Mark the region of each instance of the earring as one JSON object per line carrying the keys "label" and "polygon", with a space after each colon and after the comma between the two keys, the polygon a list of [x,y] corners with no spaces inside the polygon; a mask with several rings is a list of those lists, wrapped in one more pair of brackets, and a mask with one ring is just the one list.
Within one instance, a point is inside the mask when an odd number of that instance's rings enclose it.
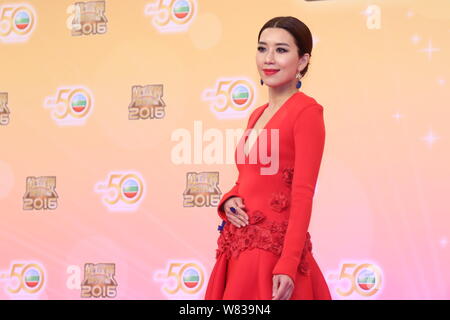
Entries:
{"label": "earring", "polygon": [[296,88],[299,89],[300,89],[302,84],[300,80],[301,77],[300,74],[301,76],[300,72],[297,76],[298,81],[296,85]]}
{"label": "earring", "polygon": [[261,85],[265,84],[264,83],[262,79],[260,79],[260,80]]}

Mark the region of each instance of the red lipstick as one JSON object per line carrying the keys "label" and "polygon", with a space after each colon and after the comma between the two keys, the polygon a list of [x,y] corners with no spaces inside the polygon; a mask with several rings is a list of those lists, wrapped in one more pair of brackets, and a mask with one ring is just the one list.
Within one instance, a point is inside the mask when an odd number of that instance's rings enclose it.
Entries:
{"label": "red lipstick", "polygon": [[280,70],[278,69],[263,69],[264,73],[267,75],[272,75],[278,72]]}

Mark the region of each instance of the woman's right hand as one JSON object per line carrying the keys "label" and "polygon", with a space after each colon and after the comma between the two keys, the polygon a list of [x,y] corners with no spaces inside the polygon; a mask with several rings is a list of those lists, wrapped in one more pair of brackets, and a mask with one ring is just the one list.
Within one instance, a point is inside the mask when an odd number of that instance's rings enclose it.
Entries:
{"label": "woman's right hand", "polygon": [[[237,227],[240,228],[240,227],[248,225],[248,216],[244,210],[245,209],[245,205],[243,203],[243,199],[239,197],[235,196],[227,200],[224,204],[224,210],[229,221],[230,222]],[[231,212],[231,207],[235,208],[235,213]]]}

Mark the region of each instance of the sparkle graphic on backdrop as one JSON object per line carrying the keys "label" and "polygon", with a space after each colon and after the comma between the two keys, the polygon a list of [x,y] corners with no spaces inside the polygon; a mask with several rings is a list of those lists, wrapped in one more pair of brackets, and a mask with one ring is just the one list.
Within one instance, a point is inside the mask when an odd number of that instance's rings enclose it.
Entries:
{"label": "sparkle graphic on backdrop", "polygon": [[399,120],[404,117],[404,116],[397,111],[393,116],[396,120]]}
{"label": "sparkle graphic on backdrop", "polygon": [[423,137],[422,136],[422,140],[426,142],[429,148],[431,148],[436,141],[439,137],[435,135],[431,129],[430,129],[427,135]]}
{"label": "sparkle graphic on backdrop", "polygon": [[429,39],[428,44],[429,45],[425,48],[420,50],[422,52],[426,52],[428,57],[428,60],[431,60],[432,58],[432,54],[435,52],[440,51],[440,49],[432,47],[431,39]]}

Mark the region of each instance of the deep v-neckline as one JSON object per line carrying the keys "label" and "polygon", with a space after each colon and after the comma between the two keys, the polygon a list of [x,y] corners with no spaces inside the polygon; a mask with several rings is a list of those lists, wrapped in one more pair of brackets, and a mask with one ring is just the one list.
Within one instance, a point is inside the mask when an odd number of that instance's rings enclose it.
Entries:
{"label": "deep v-neckline", "polygon": [[266,103],[261,109],[261,110],[257,116],[255,121],[252,121],[251,125],[249,126],[248,130],[250,130],[249,134],[245,136],[244,142],[243,145],[243,152],[245,156],[246,157],[250,157],[248,156],[252,153],[253,149],[258,142],[260,137],[261,133],[265,131],[274,118],[278,115],[283,108],[296,94],[301,93],[298,91],[293,94],[283,103],[266,123],[262,129],[258,129],[260,130],[260,133],[256,132],[257,136],[255,140],[251,146],[249,146],[248,155],[245,151],[246,149],[246,145],[248,138],[249,138],[251,133],[254,129],[255,124],[257,123],[267,108],[269,104],[270,103]]}

